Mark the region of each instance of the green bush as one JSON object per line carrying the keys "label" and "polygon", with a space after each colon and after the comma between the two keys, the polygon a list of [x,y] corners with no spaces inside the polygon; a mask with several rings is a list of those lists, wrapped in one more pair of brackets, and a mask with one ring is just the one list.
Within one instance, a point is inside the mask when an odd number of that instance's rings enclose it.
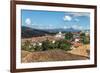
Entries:
{"label": "green bush", "polygon": [[54,43],[50,42],[52,41],[47,40],[42,42],[41,41],[42,45],[39,45],[37,42],[35,46],[34,47],[30,41],[28,41],[24,42],[22,46],[22,50],[31,51],[43,51],[53,49],[58,49],[67,50],[65,51],[70,50],[71,44],[65,40],[59,40]]}
{"label": "green bush", "polygon": [[34,51],[42,51],[43,50],[41,46],[37,45],[34,47]]}
{"label": "green bush", "polygon": [[71,32],[67,32],[65,35],[65,39],[67,40],[71,40],[73,38],[73,34]]}
{"label": "green bush", "polygon": [[31,45],[30,41],[25,41],[26,42],[22,43],[21,47],[23,51],[24,50],[29,51],[31,47]]}
{"label": "green bush", "polygon": [[85,44],[89,44],[90,42],[89,38],[87,37],[82,37],[82,43]]}
{"label": "green bush", "polygon": [[56,42],[58,43],[57,44],[58,46],[56,47],[67,51],[70,50],[71,50],[71,44],[65,40],[60,40]]}
{"label": "green bush", "polygon": [[82,33],[80,34],[81,40],[81,42],[84,44],[89,44],[90,42],[89,36],[88,38],[85,34],[86,33]]}
{"label": "green bush", "polygon": [[47,50],[52,49],[54,48],[54,44],[48,40],[44,41],[42,43],[42,49],[43,51]]}

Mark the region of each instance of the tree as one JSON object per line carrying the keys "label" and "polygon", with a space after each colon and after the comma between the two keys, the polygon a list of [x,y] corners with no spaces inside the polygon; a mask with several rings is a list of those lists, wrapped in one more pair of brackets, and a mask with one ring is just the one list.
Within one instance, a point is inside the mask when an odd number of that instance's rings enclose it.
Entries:
{"label": "tree", "polygon": [[89,36],[88,38],[85,34],[86,33],[81,33],[80,35],[82,43],[85,44],[89,44],[90,42]]}
{"label": "tree", "polygon": [[71,43],[66,41],[67,40],[60,40],[55,43],[57,48],[61,49],[66,51],[71,50]]}
{"label": "tree", "polygon": [[81,39],[83,37],[85,37],[85,33],[81,33],[80,35]]}
{"label": "tree", "polygon": [[69,32],[65,34],[65,39],[70,40],[73,38],[73,34],[70,32]]}
{"label": "tree", "polygon": [[43,51],[48,50],[50,46],[49,45],[50,41],[49,43],[49,40],[45,40],[47,41],[43,41],[42,44],[42,49]]}
{"label": "tree", "polygon": [[27,40],[27,41],[24,42],[21,46],[22,50],[30,51],[31,47],[32,49],[31,42]]}

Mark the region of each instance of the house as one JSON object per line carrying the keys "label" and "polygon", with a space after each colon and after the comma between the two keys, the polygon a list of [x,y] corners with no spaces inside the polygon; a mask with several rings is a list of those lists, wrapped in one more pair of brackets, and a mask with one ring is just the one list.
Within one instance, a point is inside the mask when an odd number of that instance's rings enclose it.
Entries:
{"label": "house", "polygon": [[78,47],[82,45],[81,41],[80,43],[81,39],[80,36],[80,32],[77,32],[73,33],[73,40],[72,41],[73,47]]}
{"label": "house", "polygon": [[85,33],[86,36],[89,36],[90,34],[89,30],[88,32],[87,30]]}
{"label": "house", "polygon": [[75,38],[74,41],[75,42],[80,42],[81,39],[78,37],[79,38]]}
{"label": "house", "polygon": [[81,38],[80,37],[80,33],[73,33],[73,37],[72,41],[75,42],[80,42]]}
{"label": "house", "polygon": [[76,43],[75,41],[73,44],[73,47],[77,47],[82,46],[82,43],[78,42]]}
{"label": "house", "polygon": [[88,30],[83,30],[85,31],[81,31],[81,33],[85,33],[86,36],[89,36],[90,35],[90,31]]}
{"label": "house", "polygon": [[62,34],[62,32],[60,32],[56,34],[55,37],[58,38],[62,38],[62,39],[66,37],[64,36],[66,35]]}
{"label": "house", "polygon": [[80,32],[73,32],[73,38],[79,38],[80,36]]}

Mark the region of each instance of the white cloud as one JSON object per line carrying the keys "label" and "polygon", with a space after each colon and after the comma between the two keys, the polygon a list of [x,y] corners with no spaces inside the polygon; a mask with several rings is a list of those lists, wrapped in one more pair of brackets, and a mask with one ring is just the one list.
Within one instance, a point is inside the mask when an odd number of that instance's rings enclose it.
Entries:
{"label": "white cloud", "polygon": [[82,12],[79,12],[75,13],[67,13],[73,16],[74,17],[86,16],[88,17],[90,14],[88,13]]}
{"label": "white cloud", "polygon": [[72,28],[82,30],[84,28],[82,26],[78,25],[73,25]]}
{"label": "white cloud", "polygon": [[69,27],[65,26],[62,28],[66,29]]}
{"label": "white cloud", "polygon": [[67,15],[65,15],[63,19],[65,20],[63,21],[71,21],[72,19],[72,17]]}
{"label": "white cloud", "polygon": [[31,19],[29,18],[28,17],[25,21],[26,24],[29,25],[31,24]]}
{"label": "white cloud", "polygon": [[79,30],[82,30],[85,29],[81,26],[78,27]]}
{"label": "white cloud", "polygon": [[31,25],[35,25],[37,24],[33,24]]}
{"label": "white cloud", "polygon": [[80,20],[76,18],[74,20],[77,22],[81,21]]}
{"label": "white cloud", "polygon": [[53,25],[49,24],[49,27],[53,27]]}
{"label": "white cloud", "polygon": [[77,29],[79,27],[77,25],[73,25],[72,28]]}

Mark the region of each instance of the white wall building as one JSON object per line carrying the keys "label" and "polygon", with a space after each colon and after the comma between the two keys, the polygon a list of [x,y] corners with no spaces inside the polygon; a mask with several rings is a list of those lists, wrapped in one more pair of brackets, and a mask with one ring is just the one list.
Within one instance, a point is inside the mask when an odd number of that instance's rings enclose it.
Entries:
{"label": "white wall building", "polygon": [[64,34],[61,33],[63,32],[60,32],[56,34],[55,37],[58,38],[65,38]]}

